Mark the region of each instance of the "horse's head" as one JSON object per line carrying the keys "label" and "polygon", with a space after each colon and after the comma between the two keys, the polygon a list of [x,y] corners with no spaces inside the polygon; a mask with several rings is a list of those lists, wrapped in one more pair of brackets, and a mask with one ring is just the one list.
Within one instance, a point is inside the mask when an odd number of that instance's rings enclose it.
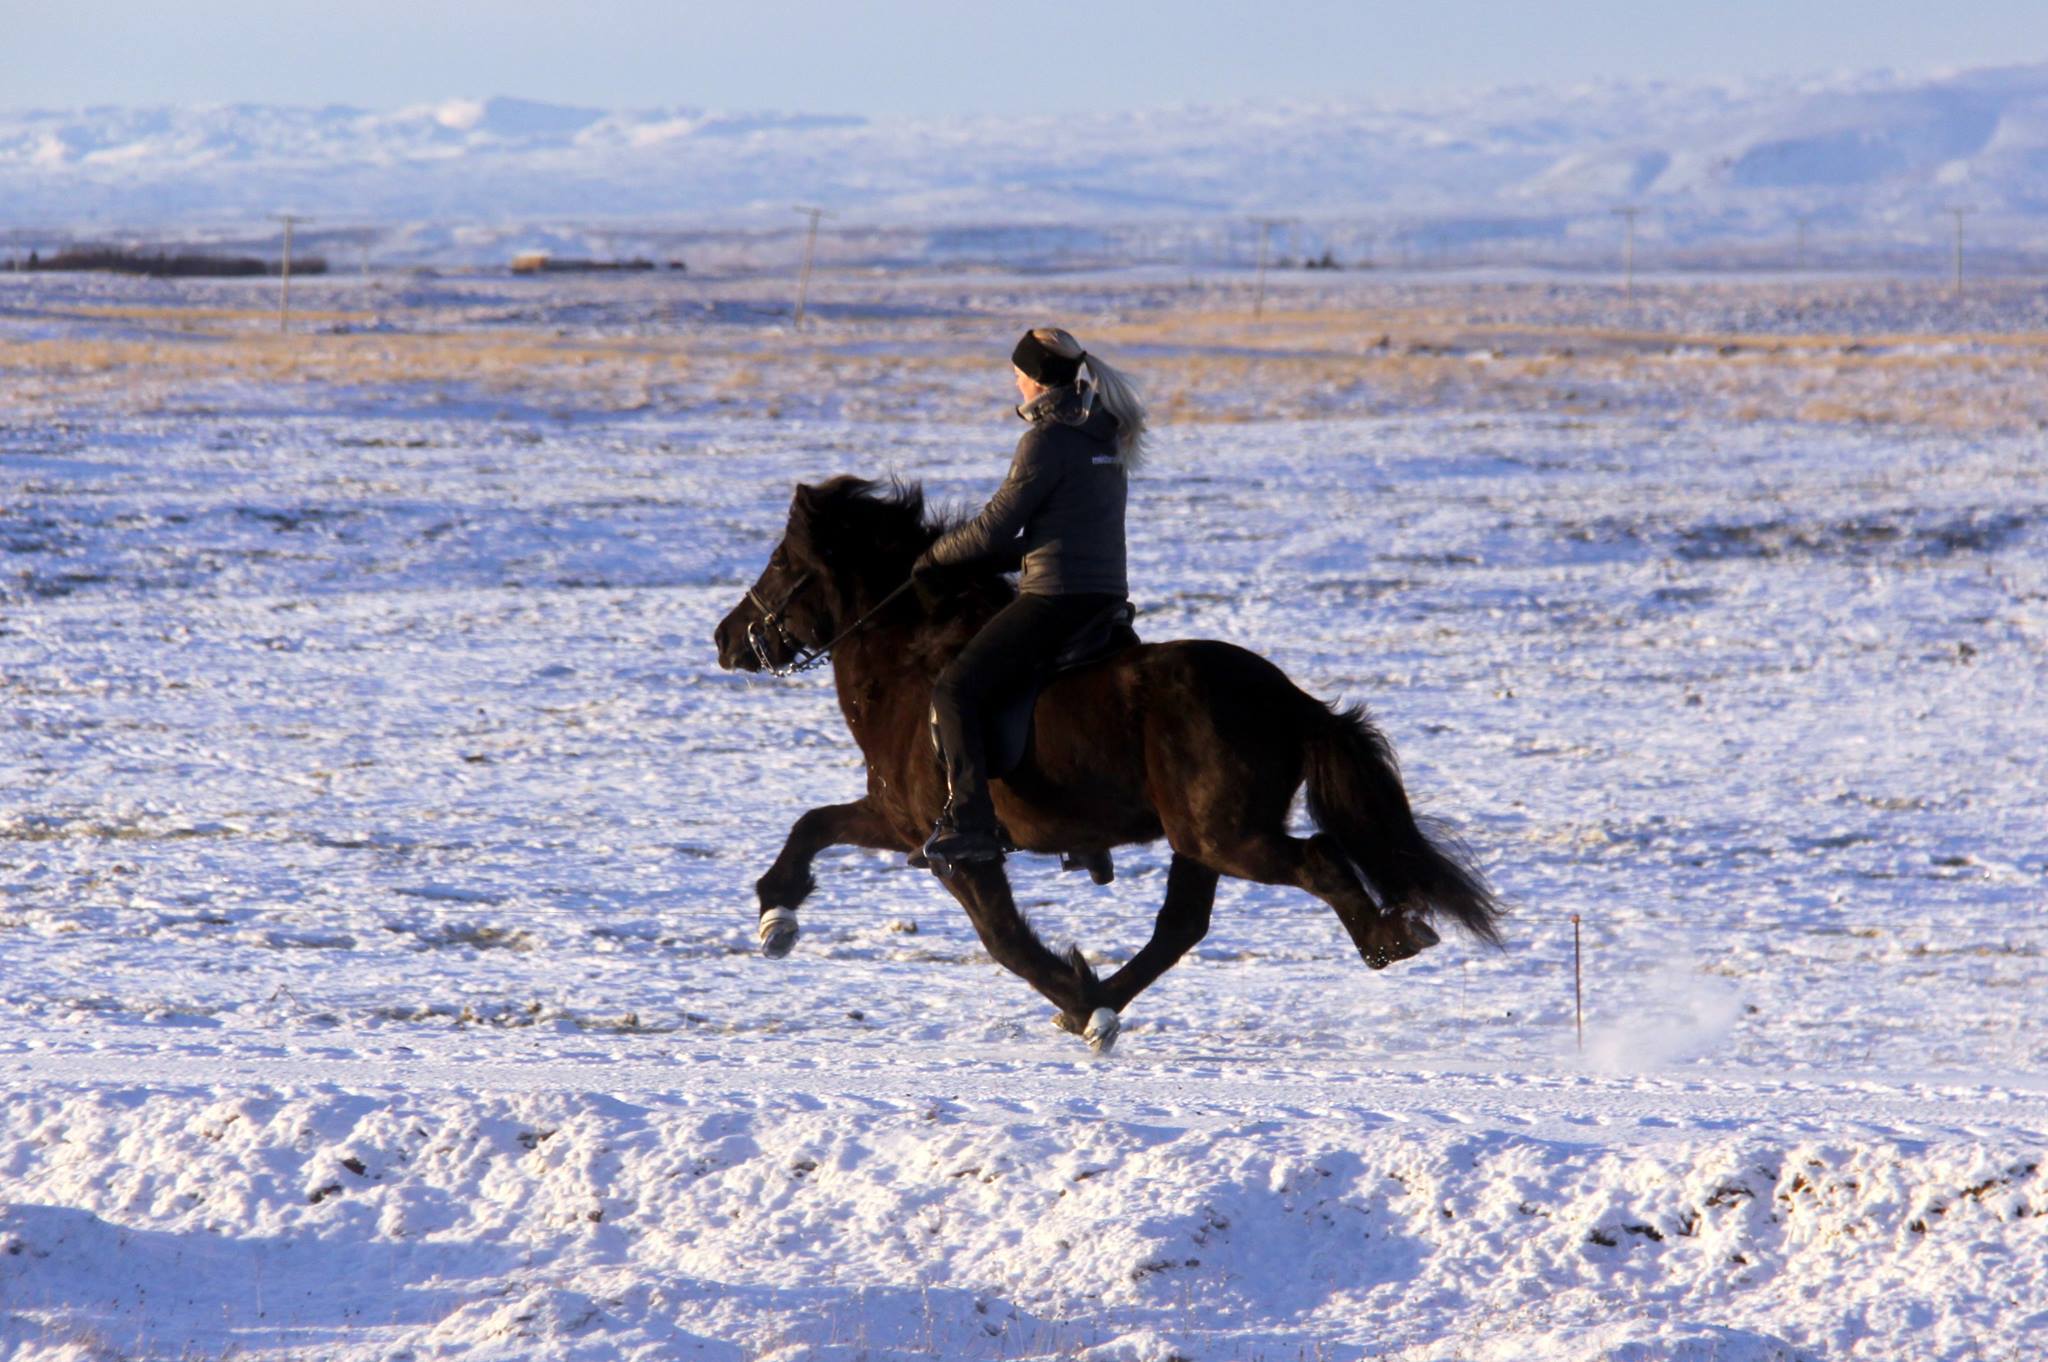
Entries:
{"label": "horse's head", "polygon": [[820,504],[819,489],[800,484],[795,490],[785,531],[759,576],[717,626],[715,636],[720,667],[729,670],[757,671],[788,666],[804,651],[816,649],[832,636],[834,621],[830,607],[830,555],[817,541],[815,529]]}
{"label": "horse's head", "polygon": [[825,646],[850,621],[861,600],[882,576],[891,578],[883,590],[907,576],[910,562],[931,536],[923,526],[921,493],[913,487],[882,492],[868,480],[841,476],[815,486],[797,485],[784,532],[761,574],[715,629],[719,666],[728,670],[780,669]]}

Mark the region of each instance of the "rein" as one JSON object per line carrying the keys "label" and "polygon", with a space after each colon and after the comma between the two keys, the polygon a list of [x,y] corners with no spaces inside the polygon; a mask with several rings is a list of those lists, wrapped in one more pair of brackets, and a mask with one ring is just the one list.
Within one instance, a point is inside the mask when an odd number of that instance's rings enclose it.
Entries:
{"label": "rein", "polygon": [[[907,578],[847,627],[823,645],[810,650],[790,633],[780,618],[795,596],[814,575],[807,570],[797,578],[778,605],[771,609],[750,587],[746,596],[762,613],[760,619],[747,625],[747,638],[761,669],[777,677],[789,677],[814,669],[828,660],[832,650],[861,628],[914,584]],[[772,628],[794,656],[789,664],[778,668],[770,659],[767,652],[767,631]]]}

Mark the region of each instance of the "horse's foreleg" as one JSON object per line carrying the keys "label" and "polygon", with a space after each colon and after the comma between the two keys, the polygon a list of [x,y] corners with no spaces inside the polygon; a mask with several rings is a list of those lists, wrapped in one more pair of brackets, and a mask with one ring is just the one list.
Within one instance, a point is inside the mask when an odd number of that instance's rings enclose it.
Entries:
{"label": "horse's foreleg", "polygon": [[1220,876],[1217,871],[1176,853],[1171,860],[1165,898],[1150,941],[1103,984],[1107,1005],[1119,1012],[1205,936],[1210,924],[1210,915]]}
{"label": "horse's foreleg", "polygon": [[798,818],[773,866],[757,882],[759,932],[763,953],[774,959],[787,954],[797,937],[795,910],[817,887],[810,870],[816,854],[829,846],[847,844],[885,850],[903,850],[904,844],[878,809],[866,800],[811,809]]}
{"label": "horse's foreleg", "polygon": [[964,907],[982,943],[995,962],[1026,981],[1059,1009],[1062,1026],[1085,1037],[1098,1052],[1106,1052],[1115,1041],[1115,1010],[1108,1008],[1104,986],[1076,947],[1057,955],[1043,943],[1017,909],[1006,874],[1000,862],[976,862],[957,865],[952,874],[941,881]]}

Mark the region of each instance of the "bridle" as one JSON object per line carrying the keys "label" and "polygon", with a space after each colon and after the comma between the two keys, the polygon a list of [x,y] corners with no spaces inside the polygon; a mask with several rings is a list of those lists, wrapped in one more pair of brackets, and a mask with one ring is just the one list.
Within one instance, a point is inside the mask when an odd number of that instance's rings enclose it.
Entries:
{"label": "bridle", "polygon": [[[790,633],[782,617],[798,593],[815,574],[808,569],[797,576],[774,607],[770,607],[750,585],[745,596],[760,612],[760,617],[747,626],[747,639],[761,668],[778,676],[794,675],[818,664],[827,649],[805,656],[805,646]],[[769,658],[766,640],[771,629],[796,660],[787,670],[776,668]]]}
{"label": "bridle", "polygon": [[[790,632],[782,618],[797,594],[815,574],[808,569],[797,576],[775,606],[771,607],[749,586],[745,596],[761,613],[760,618],[748,624],[746,636],[761,669],[777,677],[788,677],[806,672],[824,664],[835,647],[861,628],[885,607],[913,585],[908,578],[845,629],[821,646],[810,648]],[[772,662],[766,649],[770,629],[793,656],[789,664],[779,667]]]}

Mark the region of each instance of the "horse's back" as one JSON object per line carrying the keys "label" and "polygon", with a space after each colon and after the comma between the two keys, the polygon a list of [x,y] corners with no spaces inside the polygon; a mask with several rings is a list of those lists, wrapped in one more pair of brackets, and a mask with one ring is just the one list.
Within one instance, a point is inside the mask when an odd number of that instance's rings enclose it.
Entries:
{"label": "horse's back", "polygon": [[1303,745],[1320,707],[1269,660],[1236,645],[1214,640],[1176,640],[1141,644],[1054,678],[1039,695],[1030,754],[1004,783],[1024,804],[1005,813],[1006,824],[1022,846],[1044,850],[1145,841],[1162,835],[1161,815],[1166,807],[1180,808],[1212,787],[1238,791],[1250,818],[1281,818],[1303,771]]}
{"label": "horse's back", "polygon": [[1223,641],[1200,639],[1141,643],[1104,660],[1057,677],[1040,695],[1037,713],[1039,753],[1047,766],[1079,771],[1089,766],[1130,769],[1156,758],[1156,749],[1213,745],[1293,748],[1311,724],[1320,705],[1300,690],[1277,665],[1253,651]]}
{"label": "horse's back", "polygon": [[1196,639],[1142,645],[1131,662],[1146,721],[1173,725],[1203,719],[1230,730],[1298,731],[1302,714],[1315,703],[1274,662],[1242,646],[1218,640]]}

